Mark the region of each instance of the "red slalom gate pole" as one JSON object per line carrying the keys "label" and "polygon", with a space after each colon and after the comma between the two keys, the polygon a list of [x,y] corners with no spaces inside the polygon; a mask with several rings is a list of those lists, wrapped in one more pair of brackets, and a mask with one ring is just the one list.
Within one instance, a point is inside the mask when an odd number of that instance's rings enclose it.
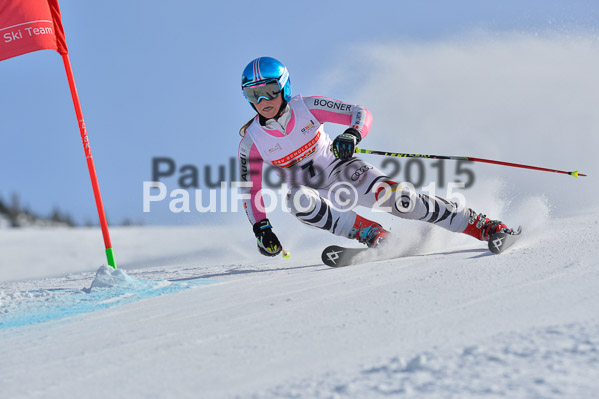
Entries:
{"label": "red slalom gate pole", "polygon": [[108,264],[115,269],[117,268],[108,229],[108,227],[95,168],[90,145],[85,124],[71,65],[68,54],[62,54],[63,61],[75,110],[84,150],[94,195],[104,241],[105,245]]}

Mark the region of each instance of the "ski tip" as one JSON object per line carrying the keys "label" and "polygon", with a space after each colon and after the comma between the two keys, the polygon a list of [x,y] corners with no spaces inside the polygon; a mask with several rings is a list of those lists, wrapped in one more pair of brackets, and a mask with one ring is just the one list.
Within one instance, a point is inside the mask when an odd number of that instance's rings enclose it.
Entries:
{"label": "ski tip", "polygon": [[498,255],[508,248],[512,246],[519,238],[522,232],[522,227],[518,225],[518,228],[510,232],[502,231],[492,234],[489,239],[488,246],[489,250],[494,254]]}

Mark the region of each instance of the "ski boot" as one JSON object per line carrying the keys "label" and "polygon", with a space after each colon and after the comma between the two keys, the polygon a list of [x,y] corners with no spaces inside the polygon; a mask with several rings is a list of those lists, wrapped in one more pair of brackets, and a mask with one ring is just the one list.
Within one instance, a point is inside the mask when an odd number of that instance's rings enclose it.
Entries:
{"label": "ski boot", "polygon": [[356,215],[356,219],[353,227],[350,232],[348,237],[351,239],[356,239],[361,243],[365,244],[370,248],[374,248],[383,243],[390,234],[389,232],[383,229],[381,225],[373,221],[364,218],[359,215]]}
{"label": "ski boot", "polygon": [[469,212],[470,212],[468,225],[464,231],[465,234],[472,236],[482,241],[489,241],[489,237],[494,234],[500,232],[504,232],[510,234],[515,234],[514,230],[507,227],[507,225],[498,220],[491,220],[483,214],[476,214],[476,212],[469,208]]}

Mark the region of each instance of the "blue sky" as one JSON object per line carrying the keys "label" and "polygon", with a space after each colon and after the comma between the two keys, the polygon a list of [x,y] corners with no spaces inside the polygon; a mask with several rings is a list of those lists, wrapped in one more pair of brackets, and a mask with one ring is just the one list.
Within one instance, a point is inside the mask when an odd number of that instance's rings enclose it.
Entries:
{"label": "blue sky", "polygon": [[[338,1],[273,2],[265,1],[249,2],[147,1],[115,1],[89,2],[62,0],[60,4],[68,45],[107,213],[110,221],[117,224],[126,218],[147,223],[174,224],[200,223],[210,219],[209,215],[172,214],[163,206],[148,214],[142,212],[142,182],[150,180],[152,157],[170,157],[180,166],[190,164],[199,168],[202,187],[204,166],[227,165],[236,154],[239,140],[237,130],[253,114],[239,89],[240,72],[251,59],[264,55],[276,57],[286,63],[290,71],[293,92],[308,95],[323,95],[353,101],[360,83],[355,73],[335,77],[346,84],[326,85],[327,75],[336,70],[352,71],[352,65],[362,65],[364,53],[355,50],[372,45],[391,45],[395,43],[428,44],[466,35],[473,36],[523,32],[530,35],[569,35],[581,32],[595,36],[598,25],[599,7],[595,1],[503,1],[499,2],[457,1],[382,2]],[[98,221],[92,192],[63,66],[59,54],[49,51],[42,51],[0,62],[0,196],[7,200],[14,191],[35,212],[49,214],[55,206],[71,213],[77,223]],[[170,188],[177,188],[176,179],[166,180]]]}

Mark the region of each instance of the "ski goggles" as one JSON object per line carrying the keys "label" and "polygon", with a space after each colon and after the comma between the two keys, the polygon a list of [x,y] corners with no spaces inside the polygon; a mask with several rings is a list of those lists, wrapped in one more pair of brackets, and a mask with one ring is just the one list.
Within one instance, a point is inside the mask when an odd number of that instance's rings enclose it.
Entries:
{"label": "ski goggles", "polygon": [[282,93],[282,89],[277,79],[265,82],[260,82],[256,84],[248,86],[243,87],[243,92],[245,96],[248,101],[254,104],[258,104],[262,99],[271,100],[275,99]]}

